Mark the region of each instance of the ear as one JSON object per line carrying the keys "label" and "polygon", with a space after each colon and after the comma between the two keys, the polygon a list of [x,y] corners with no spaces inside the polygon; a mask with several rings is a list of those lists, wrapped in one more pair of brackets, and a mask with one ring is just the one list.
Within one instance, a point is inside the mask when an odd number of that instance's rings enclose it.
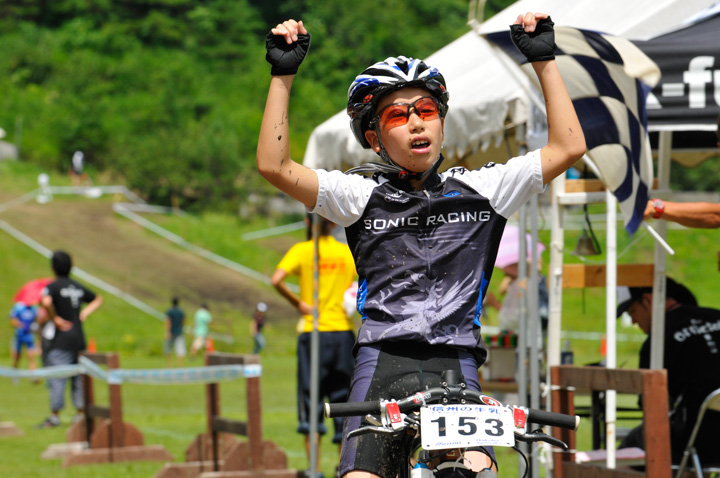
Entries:
{"label": "ear", "polygon": [[380,143],[377,134],[375,130],[370,129],[370,130],[365,131],[364,135],[373,150],[377,153],[380,151]]}

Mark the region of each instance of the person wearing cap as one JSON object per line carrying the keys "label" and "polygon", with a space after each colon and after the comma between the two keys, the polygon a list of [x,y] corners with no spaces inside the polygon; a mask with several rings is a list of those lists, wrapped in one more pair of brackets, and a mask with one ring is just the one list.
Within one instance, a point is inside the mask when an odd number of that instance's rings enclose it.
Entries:
{"label": "person wearing cap", "polygon": [[259,302],[256,307],[251,324],[251,333],[253,337],[254,345],[253,354],[259,354],[266,346],[266,340],[262,332],[264,327],[266,318],[267,306],[265,302]]}
{"label": "person wearing cap", "polygon": [[[701,404],[708,394],[720,387],[720,310],[709,308],[699,307],[695,296],[684,286],[668,277],[666,287],[665,318],[664,366],[667,371],[668,385],[668,397],[671,409],[670,420],[672,462],[679,463],[697,417]],[[652,304],[653,292],[651,287],[618,287],[617,317],[627,312],[633,320],[648,336],[640,349],[639,368],[650,368],[650,333],[652,326]],[[702,463],[713,461],[718,462],[715,432],[720,426],[720,414],[710,412],[704,418],[702,427],[695,444]],[[619,448],[632,447],[644,448],[643,424],[630,431]],[[640,397],[647,399],[657,399],[657,397]]]}

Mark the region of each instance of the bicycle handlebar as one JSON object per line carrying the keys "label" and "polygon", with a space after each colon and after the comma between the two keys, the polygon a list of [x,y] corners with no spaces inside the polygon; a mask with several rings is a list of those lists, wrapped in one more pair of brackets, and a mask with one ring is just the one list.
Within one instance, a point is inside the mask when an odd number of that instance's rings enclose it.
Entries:
{"label": "bicycle handlebar", "polygon": [[[368,414],[378,414],[382,412],[382,401],[367,401],[365,402],[330,403],[324,404],[325,414],[328,418],[352,416],[360,416]],[[553,426],[577,431],[579,424],[579,416],[575,416],[535,409],[527,409],[527,422],[542,425]],[[417,410],[427,402],[432,403],[438,403],[440,399],[447,397],[447,391],[442,388],[433,388],[396,401],[401,412]],[[492,402],[501,403],[495,399],[476,391],[470,390],[462,390],[461,397],[467,402],[480,404],[487,403],[482,397],[487,397]]]}

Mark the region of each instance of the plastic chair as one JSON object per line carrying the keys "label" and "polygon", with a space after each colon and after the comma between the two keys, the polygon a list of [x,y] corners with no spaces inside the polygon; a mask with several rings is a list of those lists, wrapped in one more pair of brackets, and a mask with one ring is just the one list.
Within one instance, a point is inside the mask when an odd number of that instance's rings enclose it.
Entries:
{"label": "plastic chair", "polygon": [[703,478],[703,472],[716,472],[720,470],[716,467],[703,469],[701,465],[700,460],[695,447],[695,441],[704,417],[706,410],[712,410],[720,412],[720,389],[717,389],[708,395],[701,405],[692,433],[686,446],[675,478],[681,478],[684,472],[689,460],[691,460],[698,478]]}

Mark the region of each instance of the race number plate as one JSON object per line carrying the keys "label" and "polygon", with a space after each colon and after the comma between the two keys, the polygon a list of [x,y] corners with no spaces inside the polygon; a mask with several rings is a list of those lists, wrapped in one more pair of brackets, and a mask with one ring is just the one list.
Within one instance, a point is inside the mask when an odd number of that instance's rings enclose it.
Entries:
{"label": "race number plate", "polygon": [[515,446],[513,412],[505,407],[478,405],[429,405],[421,409],[421,437],[422,447],[427,450],[488,445],[493,446]]}

